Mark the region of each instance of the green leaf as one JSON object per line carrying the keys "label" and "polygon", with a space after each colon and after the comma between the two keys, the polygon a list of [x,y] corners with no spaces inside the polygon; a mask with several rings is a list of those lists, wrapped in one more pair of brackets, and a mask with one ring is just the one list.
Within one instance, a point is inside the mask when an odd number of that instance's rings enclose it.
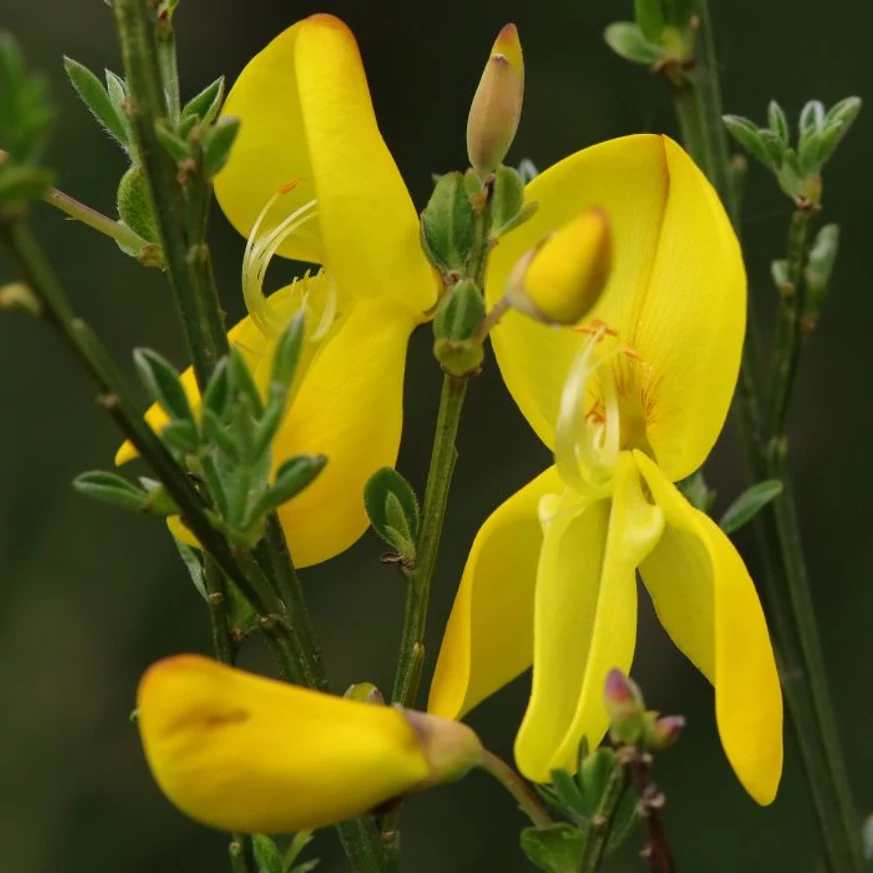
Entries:
{"label": "green leaf", "polygon": [[501,236],[518,225],[520,214],[524,208],[525,183],[518,171],[509,167],[502,166],[496,171],[493,185],[492,204],[492,227],[491,236],[495,238]]}
{"label": "green leaf", "polygon": [[608,746],[595,749],[582,763],[576,778],[589,815],[593,815],[600,806],[603,795],[613,770],[617,765],[615,753]]}
{"label": "green leaf", "polygon": [[575,780],[566,770],[558,769],[551,772],[551,784],[554,795],[563,807],[572,814],[576,816],[591,816],[594,810],[590,809]]}
{"label": "green leaf", "polygon": [[313,838],[313,830],[304,830],[295,834],[286,849],[284,856],[284,868],[291,873],[304,873],[305,870],[312,870],[318,863],[317,859],[312,860],[298,866],[293,866],[306,847],[309,845]]}
{"label": "green leaf", "polygon": [[631,62],[650,66],[664,60],[666,55],[661,47],[648,41],[635,23],[629,22],[617,22],[608,26],[604,33],[604,39],[611,49],[621,57]]}
{"label": "green leaf", "polygon": [[[43,150],[49,126],[54,116],[53,108],[47,98],[45,80],[40,76],[28,72],[18,45],[10,34],[0,31],[0,143],[17,165],[34,164]],[[13,166],[7,163],[6,172]]]}
{"label": "green leaf", "polygon": [[724,115],[723,121],[729,133],[751,154],[771,169],[778,170],[781,163],[780,154],[782,148],[781,141],[771,130],[759,130],[756,125],[744,117],[732,115]]}
{"label": "green leaf", "polygon": [[207,179],[214,177],[223,167],[228,159],[240,127],[240,120],[231,116],[224,116],[218,120],[212,128],[208,130],[202,141],[203,155],[203,171]]}
{"label": "green leaf", "polygon": [[140,511],[147,499],[147,494],[122,477],[113,473],[100,471],[90,471],[81,474],[74,479],[72,484],[75,490],[82,494],[125,509]]}
{"label": "green leaf", "polygon": [[145,477],[139,477],[139,482],[148,494],[140,510],[143,514],[165,517],[179,514],[179,508],[163,484],[159,481]]}
{"label": "green leaf", "polygon": [[584,834],[569,824],[559,823],[546,828],[539,829],[531,827],[526,828],[521,832],[520,841],[521,847],[526,856],[537,866],[548,873],[577,873],[582,863],[586,839]]}
{"label": "green leaf", "polygon": [[107,132],[121,144],[126,150],[129,146],[129,132],[125,118],[97,76],[88,68],[72,58],[65,56],[63,61],[65,70],[75,90],[90,111]]}
{"label": "green leaf", "polygon": [[190,118],[205,125],[211,124],[218,113],[224,98],[225,88],[225,79],[223,75],[214,81],[186,103],[181,112],[181,116],[183,120]]}
{"label": "green leaf", "polygon": [[634,0],[635,19],[640,31],[646,40],[656,45],[660,43],[662,31],[665,25],[664,14],[661,4],[661,0]]}
{"label": "green leaf", "polygon": [[433,266],[444,275],[464,272],[475,248],[477,220],[464,175],[459,172],[452,172],[441,176],[437,180],[429,201],[421,216],[421,235],[422,247]]}
{"label": "green leaf", "polygon": [[208,601],[208,594],[204,579],[204,571],[199,551],[184,543],[174,537],[173,540],[182,561],[197,591],[205,601]]}
{"label": "green leaf", "polygon": [[639,812],[639,801],[636,792],[628,787],[626,787],[618,806],[614,814],[607,846],[608,854],[618,849],[625,843],[641,820]]}
{"label": "green leaf", "polygon": [[230,378],[228,370],[228,359],[224,356],[216,365],[206,389],[203,400],[203,407],[212,411],[220,420],[226,413],[229,405],[230,395]]}
{"label": "green leaf", "polygon": [[277,342],[272,361],[271,376],[271,381],[287,389],[293,381],[305,336],[305,316],[302,309],[290,322],[288,326]]}
{"label": "green leaf", "polygon": [[823,126],[825,117],[825,112],[823,104],[817,100],[811,100],[806,103],[801,111],[799,123],[801,142],[806,137],[817,131],[821,130]]}
{"label": "green leaf", "polygon": [[783,486],[780,480],[766,480],[751,487],[741,494],[728,508],[719,521],[719,525],[726,534],[731,534],[746,524],[767,504],[777,497],[783,491]]}
{"label": "green leaf", "polygon": [[162,357],[150,349],[139,348],[134,351],[134,361],[142,381],[154,400],[159,403],[171,419],[187,421],[194,424],[194,416],[180,380],[179,373]]}
{"label": "green leaf", "polygon": [[434,320],[433,328],[435,339],[440,340],[462,341],[472,339],[476,334],[486,315],[486,306],[483,296],[474,281],[466,279],[453,286],[440,300]]}
{"label": "green leaf", "polygon": [[827,114],[824,121],[818,158],[820,166],[824,165],[831,157],[854,123],[862,107],[862,100],[857,97],[848,97],[836,104]]}
{"label": "green leaf", "polygon": [[117,191],[117,206],[120,217],[124,223],[147,241],[156,244],[160,244],[160,237],[155,220],[151,197],[145,172],[139,165],[133,165],[121,177]]}
{"label": "green leaf", "polygon": [[203,407],[201,414],[201,425],[205,439],[212,446],[216,448],[230,460],[236,463],[240,463],[241,457],[240,448],[227,426],[211,408]]}
{"label": "green leaf", "polygon": [[420,512],[418,500],[412,487],[402,475],[392,468],[383,467],[371,476],[364,488],[364,501],[367,514],[373,529],[393,548],[397,549],[404,558],[414,561],[414,545],[418,537],[420,525]]}
{"label": "green leaf", "polygon": [[271,396],[269,401],[255,431],[252,449],[253,456],[259,458],[269,449],[285,416],[286,408],[285,389],[277,383],[271,383]]}
{"label": "green leaf", "polygon": [[525,185],[530,182],[539,175],[539,171],[533,161],[527,158],[523,158],[519,164],[517,170]]}
{"label": "green leaf", "polygon": [[261,834],[253,834],[252,839],[252,845],[255,861],[258,868],[258,873],[284,873],[283,863],[281,853],[273,840],[268,836]]}
{"label": "green leaf", "polygon": [[[836,224],[827,224],[820,229],[810,249],[804,275],[806,286],[806,298],[804,302],[803,317],[808,326],[813,326],[823,308],[839,249],[840,230]],[[808,320],[813,318],[812,325]]]}
{"label": "green leaf", "polygon": [[259,418],[263,413],[263,405],[259,391],[251,374],[245,360],[237,347],[232,345],[230,352],[229,365],[229,371],[233,393],[245,395],[255,416]]}
{"label": "green leaf", "polygon": [[255,505],[249,515],[248,524],[254,524],[260,517],[274,510],[301,492],[313,482],[327,463],[327,458],[323,455],[296,455],[284,462],[276,472],[273,484]]}
{"label": "green leaf", "polygon": [[177,134],[169,125],[165,120],[159,120],[155,126],[156,133],[159,140],[164,148],[177,164],[191,157],[191,150],[188,143]]}
{"label": "green leaf", "polygon": [[702,470],[698,470],[690,476],[678,483],[678,487],[687,500],[697,509],[705,513],[709,512],[716,498],[716,490],[708,487]]}
{"label": "green leaf", "polygon": [[162,438],[167,445],[179,451],[186,453],[195,453],[199,447],[199,437],[196,425],[191,421],[180,419],[169,422],[161,431]]}
{"label": "green leaf", "polygon": [[768,107],[768,122],[771,130],[779,139],[781,143],[785,146],[789,145],[790,139],[790,133],[787,118],[784,111],[777,101],[772,100]]}

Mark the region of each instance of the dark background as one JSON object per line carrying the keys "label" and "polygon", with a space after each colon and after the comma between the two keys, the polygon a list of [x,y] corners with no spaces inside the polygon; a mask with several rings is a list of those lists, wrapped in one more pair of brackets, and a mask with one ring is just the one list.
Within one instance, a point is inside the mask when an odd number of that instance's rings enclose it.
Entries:
{"label": "dark background", "polygon": [[[137,677],[152,660],[179,651],[209,651],[206,616],[160,523],[140,520],[76,496],[68,483],[82,469],[109,466],[118,435],[93,404],[93,392],[54,335],[41,323],[7,316],[0,324],[0,869],[17,873],[154,873],[225,871],[225,839],[182,818],[161,796],[148,775],[130,716]],[[223,71],[231,78],[279,30],[312,11],[332,11],[350,22],[362,46],[381,128],[420,206],[428,194],[429,173],[463,165],[466,110],[493,37],[507,19],[519,24],[527,60],[526,112],[511,158],[531,157],[540,168],[589,143],[639,130],[677,132],[663,84],[612,55],[600,38],[605,24],[630,15],[630,1],[496,0],[282,2],[278,0],[183,0],[177,16],[183,90],[189,96]],[[843,248],[827,313],[803,360],[792,423],[795,468],[817,612],[844,745],[860,811],[873,801],[873,755],[870,740],[871,585],[870,502],[873,471],[866,454],[873,419],[869,400],[870,228],[871,181],[865,165],[873,122],[867,109],[826,175],[826,216],[843,224]],[[687,736],[658,763],[657,776],[668,794],[667,823],[681,871],[814,870],[818,842],[791,736],[781,792],[773,807],[762,811],[740,789],[716,741],[711,690],[669,644],[645,603],[635,670],[653,707],[689,716]],[[869,94],[873,5],[852,0],[735,0],[715,3],[727,111],[763,118],[769,97],[778,97],[793,118],[811,96],[831,103],[851,93]],[[46,71],[60,113],[50,156],[66,191],[110,213],[123,155],[97,128],[64,79],[60,56],[66,52],[95,69],[120,67],[109,8],[99,0],[0,0],[0,26],[17,33],[31,61]],[[473,387],[460,436],[460,459],[437,577],[431,624],[431,663],[464,558],[477,526],[497,503],[547,464],[548,456],[516,410],[491,365]],[[149,344],[183,365],[181,336],[163,278],[123,257],[110,242],[45,207],[36,209],[36,222],[76,305],[126,362],[132,346]],[[398,576],[379,564],[380,545],[370,534],[343,557],[304,576],[334,687],[365,679],[388,686],[397,645],[403,593]],[[515,843],[522,820],[510,800],[483,774],[413,799],[404,815],[405,869],[424,872],[530,870]],[[767,264],[782,253],[790,205],[761,167],[751,169],[744,227],[754,291],[766,313],[773,309]],[[400,469],[422,488],[440,384],[423,331],[413,341]],[[524,706],[525,679],[478,709],[470,720],[491,747],[506,755]],[[218,213],[214,222],[214,249],[224,304],[235,317],[242,310],[237,276],[243,244]],[[729,433],[708,467],[722,506],[742,488],[741,470]],[[343,869],[329,830],[315,844],[326,871]],[[641,870],[641,863],[629,848],[611,869]],[[250,666],[267,668],[260,651],[246,651]],[[739,537],[755,569],[748,536]],[[13,278],[2,263],[0,282]]]}

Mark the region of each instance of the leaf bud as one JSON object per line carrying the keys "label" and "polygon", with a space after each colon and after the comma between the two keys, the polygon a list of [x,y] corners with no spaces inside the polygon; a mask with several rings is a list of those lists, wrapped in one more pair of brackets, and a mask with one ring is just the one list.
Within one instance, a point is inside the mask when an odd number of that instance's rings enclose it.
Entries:
{"label": "leaf bud", "polygon": [[475,283],[470,280],[463,280],[448,291],[441,300],[434,319],[434,335],[437,340],[444,339],[459,341],[473,339],[485,316],[485,303],[482,295]]}
{"label": "leaf bud", "polygon": [[429,261],[442,274],[463,273],[476,244],[476,217],[465,177],[459,172],[450,172],[439,177],[427,206],[421,216],[421,243]]}
{"label": "leaf bud", "polygon": [[543,242],[519,261],[509,279],[506,291],[507,299],[514,308],[534,319],[550,325],[574,325],[587,315],[598,301],[610,275],[612,263],[612,242],[609,221],[602,209],[592,208],[582,213]]}
{"label": "leaf bud", "polygon": [[524,89],[524,71],[522,50],[515,24],[507,24],[497,37],[472,102],[467,125],[467,150],[471,165],[483,180],[500,166],[516,135],[522,108]]}

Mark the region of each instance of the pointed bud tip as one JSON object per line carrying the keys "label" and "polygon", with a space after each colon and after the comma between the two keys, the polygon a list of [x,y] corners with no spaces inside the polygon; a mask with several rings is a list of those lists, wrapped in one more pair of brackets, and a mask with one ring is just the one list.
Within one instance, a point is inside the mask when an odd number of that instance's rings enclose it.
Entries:
{"label": "pointed bud tip", "polygon": [[425,758],[430,769],[430,775],[422,787],[455,781],[461,778],[471,769],[482,762],[484,753],[480,740],[474,731],[460,722],[413,710],[401,709],[402,713],[415,732]]}
{"label": "pointed bud tip", "polygon": [[612,237],[609,219],[601,208],[595,207],[587,210],[542,242],[540,246],[520,261],[510,278],[507,290],[507,297],[515,308],[534,319],[553,325],[575,325],[592,311],[608,282],[612,267]]}
{"label": "pointed bud tip", "polygon": [[652,750],[658,752],[667,750],[677,742],[686,725],[686,719],[680,715],[660,717],[656,720],[651,730],[650,743]]}
{"label": "pointed bud tip", "polygon": [[492,47],[492,56],[502,56],[520,76],[524,73],[522,48],[517,28],[514,23],[508,23],[502,29],[498,35]]}

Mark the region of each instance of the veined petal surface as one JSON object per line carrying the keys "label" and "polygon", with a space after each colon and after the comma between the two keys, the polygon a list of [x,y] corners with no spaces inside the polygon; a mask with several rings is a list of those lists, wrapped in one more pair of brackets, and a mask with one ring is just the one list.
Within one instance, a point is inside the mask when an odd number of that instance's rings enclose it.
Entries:
{"label": "veined petal surface", "polygon": [[247,65],[229,93],[222,113],[240,118],[240,132],[227,165],[216,178],[215,189],[220,206],[236,229],[247,237],[271,196],[293,183],[294,188],[278,200],[260,228],[265,233],[306,202],[316,200],[317,215],[290,236],[278,250],[282,256],[323,264],[341,287],[352,287],[359,296],[392,298],[420,314],[434,303],[437,284],[420,248],[417,214],[405,185],[378,128],[357,43],[347,25],[331,15],[319,14],[302,20],[279,35]]}
{"label": "veined petal surface", "polygon": [[613,667],[629,673],[635,645],[637,608],[635,569],[660,537],[664,522],[662,511],[648,502],[642,491],[639,474],[631,453],[623,452],[618,460],[613,497],[587,501],[570,491],[544,500],[541,506],[544,540],[537,571],[534,625],[534,667],[531,699],[515,743],[515,757],[522,774],[539,783],[549,782],[552,769],[561,768],[576,771],[579,745],[584,736],[596,747],[609,727],[603,695],[606,676]]}
{"label": "veined petal surface", "polygon": [[229,831],[279,833],[319,827],[356,815],[406,792],[424,781],[430,772],[415,733],[400,711],[372,704],[355,702],[249,674],[196,655],[182,655],[159,662],[142,677],[137,698],[138,723],[148,763],[163,793],[186,814],[207,825]]}
{"label": "veined petal surface", "polygon": [[636,452],[638,466],[655,500],[665,513],[667,524],[660,542],[641,565],[641,574],[654,603],[657,616],[676,645],[715,686],[717,726],[727,757],[742,784],[757,802],[766,805],[774,799],[781,775],[783,756],[782,736],[783,714],[781,691],[769,634],[757,593],[741,558],[727,537],[708,516],[693,508],[650,459]]}
{"label": "veined petal surface", "polygon": [[[745,275],[738,243],[714,190],[686,153],[666,136],[638,135],[602,143],[571,156],[545,171],[528,185],[526,198],[540,204],[533,218],[503,239],[492,257],[487,292],[492,304],[503,295],[507,277],[517,260],[547,234],[569,222],[583,210],[600,206],[609,218],[614,247],[613,273],[591,317],[604,321],[636,354],[632,362],[619,355],[612,364],[621,396],[640,407],[646,419],[648,441],[665,473],[674,481],[694,471],[708,454],[723,424],[737,376],[745,322]],[[587,335],[567,329],[551,329],[511,311],[491,334],[502,375],[521,410],[545,444],[552,448],[562,388],[572,363]]]}
{"label": "veined petal surface", "polygon": [[537,563],[543,536],[538,514],[539,501],[547,494],[559,492],[562,486],[555,468],[551,467],[508,499],[490,515],[478,532],[470,551],[443,640],[429,696],[428,711],[447,718],[459,718],[531,666],[533,653],[533,605]]}

